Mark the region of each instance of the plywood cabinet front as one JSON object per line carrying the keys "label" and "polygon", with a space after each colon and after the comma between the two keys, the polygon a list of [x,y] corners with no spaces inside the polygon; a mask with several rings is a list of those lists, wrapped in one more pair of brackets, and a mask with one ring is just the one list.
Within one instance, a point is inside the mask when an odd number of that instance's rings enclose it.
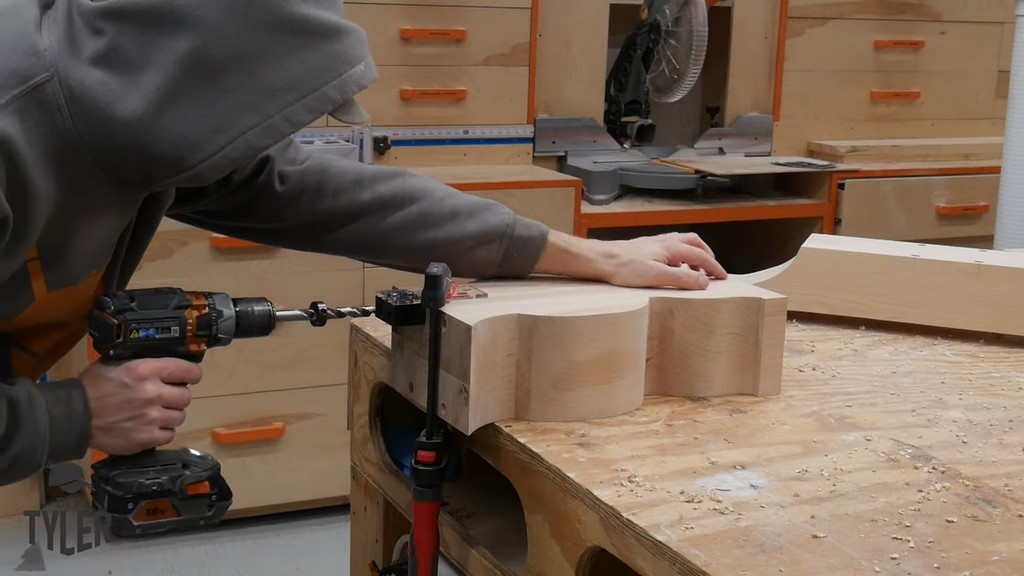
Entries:
{"label": "plywood cabinet front", "polygon": [[836,233],[845,236],[856,236],[891,240],[916,241],[990,236],[994,233],[995,215],[1000,175],[964,175],[959,176],[907,177],[856,179],[847,180],[839,196],[837,214],[841,221]]}
{"label": "plywood cabinet front", "polygon": [[[529,85],[529,67],[449,66],[380,66],[378,80],[357,96],[357,100],[366,110],[374,125],[391,126],[521,124],[526,121]],[[328,120],[333,125],[341,125],[332,119]]]}
{"label": "plywood cabinet front", "polygon": [[530,10],[509,8],[460,8],[449,6],[431,6],[346,4],[345,16],[366,30],[372,56],[377,66],[406,65],[516,66],[529,66],[530,32]]}
{"label": "plywood cabinet front", "polygon": [[[343,500],[349,496],[349,436],[347,428],[347,385],[333,385],[321,387],[216,398],[201,398],[194,401],[188,411],[188,418],[171,446],[192,448],[210,453],[221,463],[223,474],[235,494],[230,516],[244,515],[262,507],[296,507],[300,504]],[[339,346],[336,351],[337,356],[347,357],[347,349]]]}

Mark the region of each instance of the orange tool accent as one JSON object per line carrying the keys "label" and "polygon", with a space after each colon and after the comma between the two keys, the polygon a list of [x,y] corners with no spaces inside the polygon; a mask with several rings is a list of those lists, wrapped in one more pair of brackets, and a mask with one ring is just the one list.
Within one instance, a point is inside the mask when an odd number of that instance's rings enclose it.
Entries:
{"label": "orange tool accent", "polygon": [[990,211],[990,205],[986,202],[976,202],[978,203],[955,204],[940,204],[936,205],[936,214],[944,216],[951,216],[968,215],[985,214]]}
{"label": "orange tool accent", "polygon": [[186,487],[186,493],[188,496],[203,495],[210,494],[212,490],[209,481],[204,481],[192,484],[191,484]]}
{"label": "orange tool accent", "polygon": [[425,28],[403,27],[400,30],[400,38],[403,40],[434,40],[457,41],[466,41],[469,32],[464,28]]}
{"label": "orange tool accent", "polygon": [[915,101],[920,99],[921,95],[921,90],[871,90],[870,95],[871,100],[876,101]]}
{"label": "orange tool accent", "polygon": [[455,101],[464,100],[468,94],[467,88],[431,89],[401,88],[400,93],[401,100],[450,100]]}
{"label": "orange tool accent", "polygon": [[286,427],[285,422],[275,422],[267,426],[243,428],[234,430],[230,430],[226,428],[216,428],[211,431],[211,436],[214,441],[219,444],[234,444],[247,443],[278,439],[284,436]]}
{"label": "orange tool accent", "polygon": [[926,41],[922,39],[876,39],[873,46],[877,49],[923,49],[926,45]]}
{"label": "orange tool accent", "polygon": [[226,250],[248,249],[251,248],[261,247],[262,245],[254,242],[217,234],[212,234],[209,239],[209,245],[215,249]]}
{"label": "orange tool accent", "polygon": [[169,498],[168,499],[153,500],[144,502],[132,516],[132,519],[138,522],[148,522],[171,519],[179,517],[179,513]]}

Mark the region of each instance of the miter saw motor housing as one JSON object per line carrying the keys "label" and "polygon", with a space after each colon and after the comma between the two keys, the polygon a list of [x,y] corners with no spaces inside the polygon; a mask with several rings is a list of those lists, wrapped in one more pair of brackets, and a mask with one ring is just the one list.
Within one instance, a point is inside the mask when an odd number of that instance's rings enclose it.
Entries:
{"label": "miter saw motor housing", "polygon": [[619,143],[627,146],[648,144],[654,141],[656,126],[650,118],[651,114],[650,93],[646,77],[654,55],[653,47],[660,43],[662,35],[660,22],[648,7],[652,0],[646,0],[640,11],[641,19],[636,29],[627,36],[606,78],[605,95],[604,123],[609,134]]}

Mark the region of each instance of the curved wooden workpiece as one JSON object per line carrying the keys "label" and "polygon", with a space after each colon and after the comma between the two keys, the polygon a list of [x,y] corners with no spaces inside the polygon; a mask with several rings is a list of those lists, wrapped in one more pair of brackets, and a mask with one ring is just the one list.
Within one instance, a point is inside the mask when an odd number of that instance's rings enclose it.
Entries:
{"label": "curved wooden workpiece", "polygon": [[[572,280],[542,278],[513,282],[484,282],[473,285],[487,292],[488,298],[450,302],[444,309],[445,328],[442,340],[441,417],[467,435],[481,426],[508,418],[532,421],[577,421],[625,414],[639,407],[645,395],[701,397],[731,394],[774,395],[780,392],[786,309],[785,297],[741,281],[718,281],[705,291],[632,289]],[[425,405],[426,328],[409,327],[393,330],[393,385],[398,391],[421,406]]]}
{"label": "curved wooden workpiece", "polygon": [[1024,253],[816,234],[810,236],[793,259],[777,267],[748,275],[734,276],[730,280],[749,283],[786,296],[789,311],[812,313],[1017,336],[1024,336],[1024,306],[1019,305],[1024,279]]}

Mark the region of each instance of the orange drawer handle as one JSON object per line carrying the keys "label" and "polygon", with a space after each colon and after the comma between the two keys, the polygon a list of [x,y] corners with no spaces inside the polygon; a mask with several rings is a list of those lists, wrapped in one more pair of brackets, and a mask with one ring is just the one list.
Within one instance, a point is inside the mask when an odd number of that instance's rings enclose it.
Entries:
{"label": "orange drawer handle", "polygon": [[873,46],[877,49],[923,49],[926,45],[926,41],[922,39],[876,39]]}
{"label": "orange drawer handle", "polygon": [[469,32],[464,28],[425,28],[403,27],[400,30],[400,38],[403,40],[432,40],[455,41],[466,41]]}
{"label": "orange drawer handle", "polygon": [[871,90],[870,95],[872,101],[915,101],[920,99],[921,95],[921,90]]}
{"label": "orange drawer handle", "polygon": [[956,204],[940,204],[936,206],[936,214],[944,216],[974,215],[981,214],[987,214],[990,210],[990,205],[986,202],[976,202],[978,203]]}
{"label": "orange drawer handle", "polygon": [[448,100],[455,101],[464,100],[468,94],[467,88],[431,89],[402,88],[400,91],[400,96],[402,100]]}
{"label": "orange drawer handle", "polygon": [[261,247],[262,245],[254,242],[217,234],[212,234],[209,239],[210,246],[216,249],[223,250],[234,250]]}
{"label": "orange drawer handle", "polygon": [[214,442],[221,444],[233,444],[248,443],[278,439],[284,436],[286,427],[285,422],[275,422],[267,426],[243,428],[230,430],[226,428],[216,428],[211,431],[211,436]]}

